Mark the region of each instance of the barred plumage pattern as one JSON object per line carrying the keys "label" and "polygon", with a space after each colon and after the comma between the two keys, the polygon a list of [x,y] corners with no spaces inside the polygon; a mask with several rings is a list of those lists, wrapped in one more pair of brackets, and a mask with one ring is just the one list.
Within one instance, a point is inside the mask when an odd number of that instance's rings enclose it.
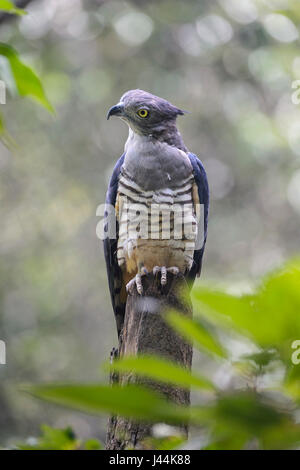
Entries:
{"label": "barred plumage pattern", "polygon": [[126,271],[131,272],[136,271],[138,266],[143,264],[149,271],[156,265],[164,264],[177,266],[183,273],[191,267],[195,246],[195,241],[197,234],[197,228],[196,217],[193,205],[193,193],[194,177],[192,173],[178,184],[170,183],[170,187],[154,191],[145,191],[133,181],[123,168],[120,175],[119,181],[117,203],[117,215],[119,222],[118,261],[120,266],[126,264]]}

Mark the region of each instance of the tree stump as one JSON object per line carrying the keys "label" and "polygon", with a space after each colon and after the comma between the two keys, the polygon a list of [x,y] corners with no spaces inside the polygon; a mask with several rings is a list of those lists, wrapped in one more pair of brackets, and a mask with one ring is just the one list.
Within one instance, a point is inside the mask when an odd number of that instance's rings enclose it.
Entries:
{"label": "tree stump", "polygon": [[[164,312],[171,309],[192,317],[192,305],[190,299],[187,295],[187,285],[183,274],[173,275],[168,273],[168,283],[164,286],[160,285],[160,276],[155,277],[151,275],[143,277],[143,296],[139,295],[135,289],[134,293],[128,296],[123,328],[120,335],[118,353],[120,357],[127,355],[137,355],[141,353],[154,354],[177,363],[191,370],[192,358],[192,346],[180,337],[164,320]],[[139,448],[142,440],[151,435],[152,423],[138,422],[117,416],[113,416],[109,419],[106,443],[106,449],[120,450],[128,448]],[[111,382],[120,384],[135,383],[142,384],[165,395],[167,399],[181,405],[190,405],[190,390],[162,383],[149,379],[137,377],[131,373],[119,375],[111,374]],[[181,431],[187,435],[187,426],[182,426]],[[185,296],[180,294],[185,288]],[[116,349],[111,354],[116,355]]]}

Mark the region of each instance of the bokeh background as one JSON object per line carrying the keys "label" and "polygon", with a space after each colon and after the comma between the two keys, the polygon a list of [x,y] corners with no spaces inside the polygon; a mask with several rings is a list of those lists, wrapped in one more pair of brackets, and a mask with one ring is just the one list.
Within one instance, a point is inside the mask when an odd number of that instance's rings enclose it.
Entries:
{"label": "bokeh background", "polygon": [[0,40],[13,45],[25,61],[38,71],[50,100],[57,110],[54,117],[31,101],[8,96],[6,105],[2,107],[8,130],[19,146],[13,153],[2,144],[0,148],[0,254],[0,338],[7,344],[7,366],[0,366],[0,439],[3,444],[36,434],[43,422],[58,428],[70,425],[81,438],[105,436],[106,419],[97,419],[38,402],[20,391],[22,384],[54,381],[67,382],[90,382],[106,378],[100,366],[117,340],[107,284],[101,241],[96,236],[97,206],[103,202],[108,180],[115,162],[122,152],[128,130],[123,122],[116,120],[106,121],[106,111],[128,89],[141,88],[163,97],[191,113],[179,119],[178,124],[188,148],[201,158],[207,170],[211,191],[211,206],[208,241],[201,282],[225,283],[233,290],[245,290],[265,273],[299,251],[300,177],[300,105],[292,102],[292,82],[300,78],[300,56],[299,41],[300,5],[297,0],[202,0],[124,1],[36,0],[27,3],[28,16],[0,23]]}

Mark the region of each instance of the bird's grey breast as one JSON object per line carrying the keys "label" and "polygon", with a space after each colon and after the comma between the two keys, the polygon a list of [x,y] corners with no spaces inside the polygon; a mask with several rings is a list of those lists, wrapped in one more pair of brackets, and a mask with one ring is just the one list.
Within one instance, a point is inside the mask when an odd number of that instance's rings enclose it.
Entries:
{"label": "bird's grey breast", "polygon": [[165,188],[178,188],[183,181],[192,176],[192,167],[189,159],[186,153],[179,149],[162,142],[156,141],[148,137],[134,135],[129,137],[125,149],[126,153],[124,163],[124,169],[127,174],[139,187],[146,191],[152,190],[154,191]]}

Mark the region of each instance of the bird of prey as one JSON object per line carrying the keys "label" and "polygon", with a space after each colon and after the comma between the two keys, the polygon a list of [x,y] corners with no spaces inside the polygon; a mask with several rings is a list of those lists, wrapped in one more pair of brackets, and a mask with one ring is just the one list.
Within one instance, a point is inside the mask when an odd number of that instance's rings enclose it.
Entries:
{"label": "bird of prey", "polygon": [[[166,100],[144,91],[139,89],[126,92],[117,104],[109,109],[107,117],[118,116],[129,126],[129,135],[125,145],[124,152],[115,165],[109,184],[106,197],[106,207],[114,208],[116,219],[116,230],[114,236],[107,234],[104,240],[104,250],[111,298],[119,335],[123,325],[127,295],[135,286],[139,294],[143,293],[142,276],[152,272],[160,277],[161,284],[166,284],[168,272],[184,274],[188,282],[192,285],[196,275],[200,275],[203,255],[206,240],[209,198],[209,190],[205,169],[197,156],[188,151],[176,126],[176,117],[186,113]],[[182,217],[177,224],[175,207],[184,207],[184,219],[188,228],[181,234],[177,229],[183,226]],[[169,229],[164,232],[162,212],[168,207],[170,216]],[[197,246],[196,240],[200,230],[204,231],[201,241]],[[201,217],[196,217],[196,205],[201,206]],[[131,230],[139,219],[139,232]],[[144,233],[151,225],[151,231]],[[107,220],[109,211],[104,213]],[[202,229],[199,225],[202,216]],[[149,212],[154,220],[150,220]]]}

